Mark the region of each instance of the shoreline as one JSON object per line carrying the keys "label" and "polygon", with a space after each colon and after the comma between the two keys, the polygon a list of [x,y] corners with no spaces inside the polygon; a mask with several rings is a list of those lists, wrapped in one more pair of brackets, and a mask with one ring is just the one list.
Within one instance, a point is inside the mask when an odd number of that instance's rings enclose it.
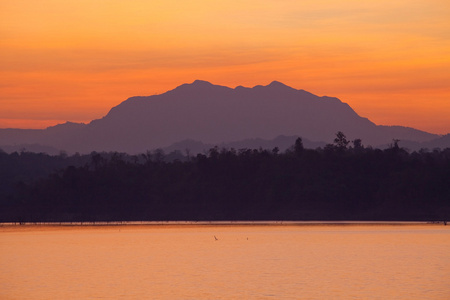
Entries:
{"label": "shoreline", "polygon": [[417,225],[446,225],[446,222],[442,221],[272,221],[268,220],[266,221],[113,221],[109,222],[105,221],[93,222],[21,222],[10,222],[0,223],[0,228],[5,227],[65,227],[110,226],[193,226],[394,226]]}

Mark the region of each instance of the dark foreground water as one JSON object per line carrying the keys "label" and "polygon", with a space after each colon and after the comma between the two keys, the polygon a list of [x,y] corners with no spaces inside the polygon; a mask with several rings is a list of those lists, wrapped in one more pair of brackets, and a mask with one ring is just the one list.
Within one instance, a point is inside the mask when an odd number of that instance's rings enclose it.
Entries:
{"label": "dark foreground water", "polygon": [[33,225],[0,227],[0,299],[252,299],[450,299],[450,226],[431,224],[297,224],[272,224],[172,224],[93,226],[55,226]]}

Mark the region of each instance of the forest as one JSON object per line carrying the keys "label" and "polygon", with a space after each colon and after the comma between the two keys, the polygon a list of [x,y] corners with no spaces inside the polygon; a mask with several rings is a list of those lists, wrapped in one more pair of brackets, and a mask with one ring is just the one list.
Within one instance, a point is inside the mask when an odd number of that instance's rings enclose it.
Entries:
{"label": "forest", "polygon": [[240,220],[366,220],[442,221],[450,219],[450,148],[410,152],[399,146],[399,140],[394,140],[389,148],[383,150],[364,146],[360,140],[349,141],[342,132],[338,132],[333,143],[317,149],[305,149],[301,137],[286,151],[259,149],[220,149],[216,147],[204,153],[194,155],[178,152],[166,154],[159,150],[149,151],[140,155],[130,155],[122,153],[99,153],[51,156],[43,153],[15,152],[10,154],[0,151],[0,222],[144,221],[183,220],[189,221]]}

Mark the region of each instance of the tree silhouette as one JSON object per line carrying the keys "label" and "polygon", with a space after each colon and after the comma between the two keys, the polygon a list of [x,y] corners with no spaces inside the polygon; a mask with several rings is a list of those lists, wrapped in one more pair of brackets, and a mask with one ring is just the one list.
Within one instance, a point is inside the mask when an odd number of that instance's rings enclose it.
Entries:
{"label": "tree silhouette", "polygon": [[89,155],[53,156],[25,152],[8,154],[0,151],[0,222],[45,221],[178,220],[352,220],[442,220],[450,218],[450,149],[414,152],[410,153],[403,149],[374,149],[370,147],[364,148],[359,139],[353,140],[353,148],[347,148],[349,143],[344,134],[338,131],[335,144],[313,150],[304,148],[300,138],[283,154],[277,149],[270,150],[258,149],[221,149],[216,147],[203,154],[199,154],[188,159],[180,159],[181,153],[165,154],[158,151],[137,156],[120,153],[93,153]]}
{"label": "tree silhouette", "polygon": [[335,137],[334,142],[337,148],[342,150],[346,149],[349,143],[349,142],[346,137],[344,133],[340,131],[339,130],[336,134],[336,139]]}
{"label": "tree silhouette", "polygon": [[364,147],[362,144],[362,140],[360,139],[356,139],[352,141],[354,150],[359,151],[365,148]]}
{"label": "tree silhouette", "polygon": [[294,150],[297,155],[300,155],[304,150],[303,141],[302,143],[302,138],[300,137],[298,137],[295,142],[294,146]]}

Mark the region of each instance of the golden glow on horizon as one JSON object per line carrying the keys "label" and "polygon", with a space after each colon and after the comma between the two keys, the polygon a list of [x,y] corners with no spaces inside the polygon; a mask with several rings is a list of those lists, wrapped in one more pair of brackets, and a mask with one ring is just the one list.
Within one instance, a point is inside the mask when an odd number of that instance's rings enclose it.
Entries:
{"label": "golden glow on horizon", "polygon": [[109,109],[131,96],[161,93],[178,85],[200,79],[227,86],[267,84],[274,80],[320,95],[336,96],[354,108],[357,113],[379,124],[410,126],[436,133],[450,133],[450,2],[442,0],[393,1],[268,1],[150,1],[86,0],[70,1],[48,0],[2,0],[0,6],[0,127],[41,128],[65,120],[85,123],[105,115]]}

